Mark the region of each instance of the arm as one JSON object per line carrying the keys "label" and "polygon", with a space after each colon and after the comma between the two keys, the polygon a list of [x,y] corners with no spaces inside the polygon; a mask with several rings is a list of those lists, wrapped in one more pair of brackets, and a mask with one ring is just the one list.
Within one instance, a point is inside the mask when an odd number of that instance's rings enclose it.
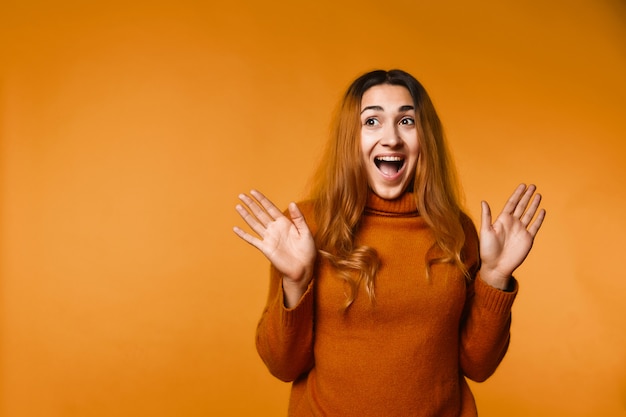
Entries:
{"label": "arm", "polygon": [[460,362],[463,372],[468,378],[481,383],[493,374],[506,354],[510,340],[511,308],[517,294],[517,282],[512,279],[513,291],[505,292],[490,286],[478,274],[468,286],[468,291],[464,317],[462,322],[461,337]]}
{"label": "arm", "polygon": [[517,294],[518,284],[512,276],[513,271],[518,268],[527,256],[545,216],[544,209],[537,211],[541,198],[538,194],[533,197],[536,187],[520,185],[508,200],[502,212],[492,225],[489,205],[483,201],[480,248],[480,259],[478,255],[477,235],[473,225],[466,227],[466,254],[471,270],[480,269],[468,287],[466,304],[462,321],[460,362],[464,373],[471,379],[482,382],[493,373],[503,358],[508,348],[510,338],[511,308]]}
{"label": "arm", "polygon": [[280,274],[275,268],[271,266],[270,277],[270,289],[267,303],[257,327],[256,338],[256,345],[257,351],[270,372],[279,379],[287,382],[293,381],[312,368],[314,362],[313,349],[313,280],[295,307],[286,309],[284,300],[285,294],[281,287],[282,281]]}
{"label": "arm", "polygon": [[261,251],[271,261],[270,286],[268,300],[257,329],[256,344],[258,352],[272,374],[284,381],[292,381],[312,367],[313,361],[313,305],[312,282],[316,251],[312,235],[304,217],[295,203],[291,203],[288,210],[289,218],[282,213],[262,194],[256,191],[251,191],[253,198],[243,194],[239,196],[244,205],[237,205],[236,210],[256,235],[252,235],[237,227],[233,230],[239,237]]}

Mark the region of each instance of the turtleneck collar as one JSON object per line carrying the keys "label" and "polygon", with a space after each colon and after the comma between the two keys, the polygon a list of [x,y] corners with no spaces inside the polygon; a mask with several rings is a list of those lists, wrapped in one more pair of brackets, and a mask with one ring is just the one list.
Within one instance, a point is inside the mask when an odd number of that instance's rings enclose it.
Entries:
{"label": "turtleneck collar", "polygon": [[366,205],[365,214],[370,214],[386,216],[392,216],[411,217],[419,215],[415,198],[413,192],[406,192],[396,199],[390,200],[383,199],[370,190],[368,193],[368,197]]}

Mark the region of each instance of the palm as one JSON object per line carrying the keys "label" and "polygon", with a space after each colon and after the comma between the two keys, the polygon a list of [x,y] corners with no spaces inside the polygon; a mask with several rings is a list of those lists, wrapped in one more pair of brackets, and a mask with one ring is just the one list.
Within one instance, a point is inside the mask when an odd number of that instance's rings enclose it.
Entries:
{"label": "palm", "polygon": [[270,200],[257,191],[251,192],[257,201],[246,195],[239,196],[248,209],[247,210],[239,204],[236,209],[243,219],[258,236],[254,236],[236,227],[234,230],[237,235],[261,251],[283,276],[295,283],[307,280],[310,276],[316,253],[314,240],[304,218],[296,205],[292,203],[289,208],[290,219],[283,215]]}

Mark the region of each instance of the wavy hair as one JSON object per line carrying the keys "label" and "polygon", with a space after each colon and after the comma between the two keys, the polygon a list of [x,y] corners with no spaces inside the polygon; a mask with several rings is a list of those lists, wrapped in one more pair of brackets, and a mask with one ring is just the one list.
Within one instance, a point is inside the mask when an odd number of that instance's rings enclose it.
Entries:
{"label": "wavy hair", "polygon": [[331,126],[331,132],[322,161],[314,178],[312,193],[315,220],[318,228],[315,239],[319,253],[335,267],[349,288],[345,306],[346,310],[352,304],[362,283],[371,301],[375,300],[375,275],[380,266],[380,259],[375,249],[367,246],[355,246],[354,237],[365,209],[369,187],[360,147],[360,111],[363,94],[371,87],[384,84],[404,86],[409,92],[414,102],[420,152],[413,182],[413,191],[419,212],[434,233],[435,242],[427,253],[427,278],[434,263],[451,263],[457,265],[467,276],[467,270],[462,259],[462,249],[466,239],[461,222],[460,190],[450,155],[446,145],[442,125],[431,100],[423,86],[412,75],[397,69],[391,71],[378,70],[366,73],[355,80],[348,88],[334,116]]}

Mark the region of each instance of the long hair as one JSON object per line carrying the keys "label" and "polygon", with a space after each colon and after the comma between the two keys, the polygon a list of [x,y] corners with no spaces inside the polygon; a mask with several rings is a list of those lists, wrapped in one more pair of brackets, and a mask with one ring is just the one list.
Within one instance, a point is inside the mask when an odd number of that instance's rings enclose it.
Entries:
{"label": "long hair", "polygon": [[451,263],[457,265],[467,275],[461,254],[465,237],[460,218],[461,214],[458,182],[445,141],[441,122],[425,89],[412,75],[400,70],[377,70],[362,75],[351,84],[338,107],[331,126],[331,134],[322,161],[315,176],[312,193],[315,219],[318,229],[316,236],[316,245],[320,254],[338,270],[340,276],[349,286],[345,308],[349,307],[355,299],[362,281],[371,301],[375,298],[374,284],[376,272],[380,266],[380,260],[374,248],[354,245],[354,237],[366,205],[369,186],[360,147],[361,126],[360,111],[363,94],[371,87],[383,84],[403,86],[409,91],[414,103],[420,152],[413,182],[413,191],[419,212],[434,233],[435,242],[427,255],[427,277],[434,263]]}

